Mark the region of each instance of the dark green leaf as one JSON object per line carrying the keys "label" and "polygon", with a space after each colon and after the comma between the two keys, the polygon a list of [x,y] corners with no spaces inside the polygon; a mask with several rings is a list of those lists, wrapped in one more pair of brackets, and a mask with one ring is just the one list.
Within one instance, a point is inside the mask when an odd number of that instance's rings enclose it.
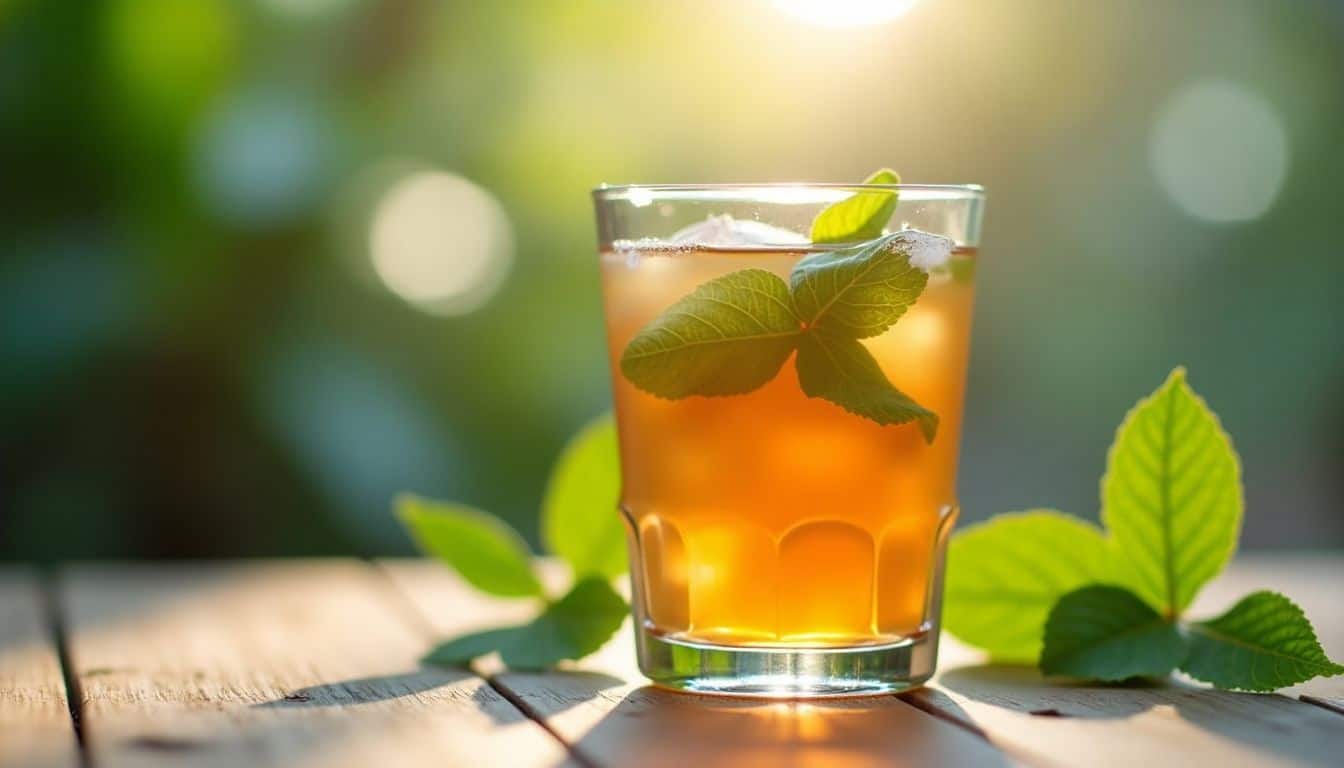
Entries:
{"label": "dark green leaf", "polygon": [[445,562],[456,570],[468,583],[487,593],[503,596],[540,596],[543,591],[531,568],[530,556],[525,543],[513,529],[491,515],[464,505],[432,501],[404,494],[395,501],[396,513],[422,551]]}
{"label": "dark green leaf", "polygon": [[801,329],[790,302],[787,285],[777,275],[759,268],[733,272],[706,282],[662,313],[627,345],[620,362],[622,373],[640,389],[663,398],[676,399],[694,395],[729,395],[750,392],[774,378],[793,349]]}
{"label": "dark green leaf", "polygon": [[496,651],[510,668],[520,670],[537,670],[549,668],[562,660],[577,660],[595,651],[614,635],[629,612],[628,606],[604,578],[596,577],[580,581],[560,600],[552,604],[538,617],[525,625],[488,630],[463,636],[440,645],[423,659],[426,663],[458,667],[477,657]]}
{"label": "dark green leaf", "polygon": [[1185,659],[1187,650],[1185,641],[1175,625],[1158,614],[1141,599],[1126,589],[1110,586],[1092,585],[1065,594],[1051,611],[1045,626],[1044,643],[1039,665],[1046,674],[1115,681],[1142,676],[1165,677]]}
{"label": "dark green leaf", "polygon": [[1082,586],[1110,580],[1110,564],[1104,534],[1094,525],[1056,511],[1043,509],[997,515],[988,521],[955,532],[948,548],[943,617],[944,627],[963,641],[982,648],[998,661],[1034,662],[1039,658],[1046,619],[1061,596]]}
{"label": "dark green leaf", "polygon": [[798,316],[810,329],[831,331],[837,334],[855,338],[865,338],[878,335],[894,324],[919,297],[926,285],[929,274],[911,263],[912,250],[925,247],[951,247],[950,240],[917,232],[900,232],[855,246],[813,254],[799,261],[790,274],[790,291]]}
{"label": "dark green leaf", "polygon": [[[898,201],[898,193],[891,190],[877,190],[858,193],[828,206],[819,213],[812,223],[810,238],[815,243],[833,243],[852,242],[871,239],[879,236],[894,212]],[[864,184],[900,184],[900,179],[896,172],[889,169],[881,169],[865,179]]]}
{"label": "dark green leaf", "polygon": [[1285,596],[1271,591],[1259,591],[1245,597],[1226,613],[1214,619],[1189,625],[1191,651],[1181,669],[1191,676],[1221,688],[1268,691],[1305,681],[1317,676],[1344,675],[1344,667],[1331,661],[1325,654],[1310,623],[1300,608]]}
{"label": "dark green leaf", "polygon": [[898,424],[917,421],[926,440],[932,443],[938,426],[938,417],[914,401],[890,383],[874,358],[859,341],[818,331],[806,333],[800,341],[796,363],[801,390],[808,396],[827,400],[854,414],[883,425]]}
{"label": "dark green leaf", "polygon": [[592,422],[568,442],[552,470],[543,501],[541,522],[542,534],[550,550],[568,562],[576,577],[594,574],[613,578],[627,569],[626,529],[617,507],[620,490],[620,474],[615,425],[611,415],[607,414]]}
{"label": "dark green leaf", "polygon": [[1109,452],[1107,472],[1102,481],[1102,518],[1113,537],[1117,551],[1127,567],[1119,571],[1124,583],[1168,616],[1176,616],[1191,602],[1199,588],[1223,569],[1235,550],[1242,514],[1242,495],[1239,461],[1217,418],[1186,382],[1184,368],[1177,368],[1154,394],[1138,403],[1127,415]]}
{"label": "dark green leaf", "polygon": [[440,644],[421,660],[425,663],[440,666],[464,666],[480,656],[526,641],[526,625],[522,626],[492,629],[460,636]]}

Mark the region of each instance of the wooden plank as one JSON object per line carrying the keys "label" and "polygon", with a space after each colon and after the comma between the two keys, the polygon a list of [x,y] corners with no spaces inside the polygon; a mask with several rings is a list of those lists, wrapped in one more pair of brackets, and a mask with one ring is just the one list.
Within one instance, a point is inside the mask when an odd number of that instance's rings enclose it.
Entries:
{"label": "wooden plank", "polygon": [[427,766],[476,765],[486,760],[512,765],[553,765],[565,759],[564,747],[474,674],[419,668],[417,660],[428,647],[428,635],[378,570],[353,560],[315,563],[77,567],[64,573],[59,587],[72,665],[82,687],[84,735],[91,758],[101,768],[171,764],[191,766]]}
{"label": "wooden plank", "polygon": [[[894,697],[885,697],[813,703],[785,703],[698,697],[652,688],[635,668],[629,620],[621,633],[575,671],[534,674],[499,672],[494,679],[572,745],[578,758],[593,765],[685,766],[898,765],[999,766],[1012,761],[970,731],[926,714]],[[444,567],[426,562],[391,562],[384,567],[439,632],[446,636],[526,618],[528,607],[500,603],[473,592]]]}
{"label": "wooden plank", "polygon": [[53,634],[44,615],[38,580],[30,570],[0,569],[0,768],[39,768],[79,765],[79,754]]}
{"label": "wooden plank", "polygon": [[[981,729],[991,741],[1007,750],[1066,765],[1184,766],[1189,765],[1337,765],[1344,750],[1344,721],[1338,714],[1285,695],[1262,695],[1218,691],[1178,681],[1139,689],[1043,681],[1034,668],[985,666],[975,653],[945,638],[938,674],[929,689],[905,695],[919,705]],[[1201,604],[1213,602],[1208,611],[1197,607],[1195,615],[1218,613],[1233,602],[1223,594],[1240,595],[1248,583],[1258,587],[1280,587],[1303,602],[1310,614],[1331,633],[1338,617],[1317,598],[1330,581],[1313,582],[1322,575],[1293,557],[1252,559],[1236,563],[1220,585],[1211,585]]]}

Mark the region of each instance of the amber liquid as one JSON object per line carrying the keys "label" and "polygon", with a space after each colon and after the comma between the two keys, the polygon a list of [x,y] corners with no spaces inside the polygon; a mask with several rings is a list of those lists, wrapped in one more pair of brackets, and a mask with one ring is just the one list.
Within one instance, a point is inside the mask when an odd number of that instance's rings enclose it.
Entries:
{"label": "amber liquid", "polygon": [[[934,272],[916,304],[886,333],[863,341],[892,383],[941,417],[936,440],[928,445],[915,424],[882,426],[802,393],[791,358],[772,382],[746,395],[662,400],[639,390],[620,373],[618,361],[629,340],[666,308],[707,280],[747,267],[767,269],[784,278],[806,251],[651,248],[613,250],[602,255],[603,283],[623,481],[622,506],[632,527],[632,573],[642,618],[654,632],[688,640],[735,645],[846,646],[898,641],[925,631],[945,540],[957,513],[956,472],[973,294],[971,282],[955,280],[947,269]],[[952,260],[974,260],[972,249],[958,249]]]}

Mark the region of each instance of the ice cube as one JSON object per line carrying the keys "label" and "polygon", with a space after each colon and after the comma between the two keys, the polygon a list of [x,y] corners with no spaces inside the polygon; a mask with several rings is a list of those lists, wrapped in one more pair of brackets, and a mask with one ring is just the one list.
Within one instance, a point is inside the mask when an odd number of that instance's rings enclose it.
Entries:
{"label": "ice cube", "polygon": [[760,245],[805,245],[810,242],[807,238],[796,232],[753,220],[738,220],[727,214],[709,216],[706,220],[688,226],[676,232],[669,238],[672,243],[680,245],[721,246]]}
{"label": "ice cube", "polygon": [[899,233],[898,242],[904,245],[909,257],[910,264],[926,272],[942,266],[947,262],[954,247],[954,241],[946,237],[908,228]]}

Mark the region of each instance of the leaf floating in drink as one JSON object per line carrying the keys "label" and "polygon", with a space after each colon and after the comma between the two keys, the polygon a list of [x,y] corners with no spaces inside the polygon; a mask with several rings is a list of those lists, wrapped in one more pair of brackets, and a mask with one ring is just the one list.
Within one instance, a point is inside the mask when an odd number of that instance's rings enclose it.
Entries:
{"label": "leaf floating in drink", "polygon": [[856,415],[861,416],[882,425],[902,424],[917,420],[926,441],[932,443],[938,427],[938,417],[914,401],[891,384],[881,370],[876,360],[858,340],[822,331],[806,333],[800,342],[796,364],[801,388],[810,397],[825,399]]}
{"label": "leaf floating in drink", "polygon": [[631,341],[619,361],[624,375],[643,391],[673,400],[691,395],[731,395],[751,392],[773,379],[794,348],[801,329],[790,302],[788,287],[779,277],[762,269],[745,269],[710,280],[666,310]]}
{"label": "leaf floating in drink", "polygon": [[[857,193],[822,210],[814,220],[811,229],[811,241],[816,244],[845,243],[874,239],[881,235],[897,206],[898,194],[893,190],[872,190]],[[891,169],[882,169],[869,176],[863,183],[867,185],[880,184],[898,185],[900,181],[899,175]]]}
{"label": "leaf floating in drink", "polygon": [[856,246],[813,254],[799,261],[790,274],[790,290],[798,316],[810,329],[824,330],[852,338],[868,338],[881,334],[893,325],[919,297],[927,284],[928,273],[911,264],[911,255],[930,248],[951,252],[951,240],[919,232],[902,232]]}
{"label": "leaf floating in drink", "polygon": [[[824,399],[883,426],[917,421],[927,441],[934,440],[939,418],[893,385],[860,340],[877,336],[891,328],[924,292],[930,270],[945,263],[954,246],[951,239],[911,230],[882,236],[880,231],[896,206],[894,190],[859,194],[826,208],[813,224],[814,241],[825,243],[867,239],[857,244],[810,254],[793,265],[788,284],[771,272],[748,268],[710,280],[669,308],[636,335],[623,352],[619,366],[627,379],[645,392],[668,399],[747,394],[772,380],[794,350],[801,388],[807,396]],[[882,170],[867,183],[898,183],[895,173]]]}

